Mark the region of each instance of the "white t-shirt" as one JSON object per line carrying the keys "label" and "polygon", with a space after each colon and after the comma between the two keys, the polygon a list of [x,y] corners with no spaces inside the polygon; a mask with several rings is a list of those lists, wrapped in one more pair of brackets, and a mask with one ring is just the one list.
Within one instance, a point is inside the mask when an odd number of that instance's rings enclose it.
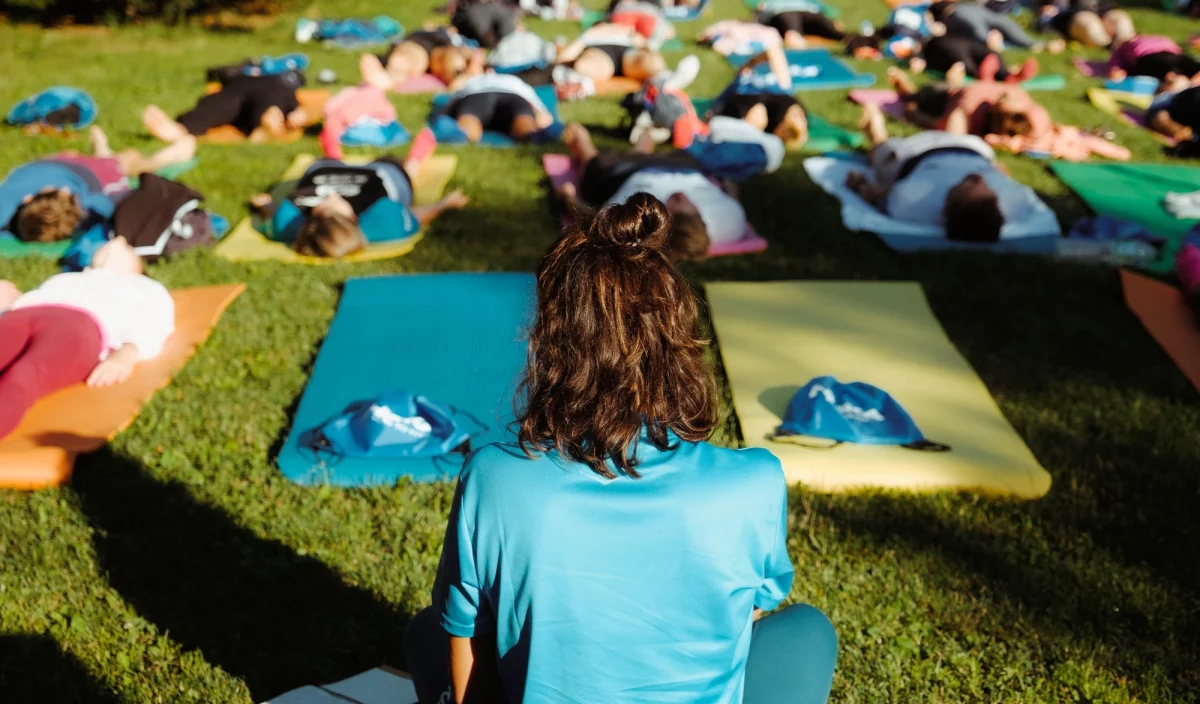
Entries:
{"label": "white t-shirt", "polygon": [[40,286],[17,299],[10,309],[50,306],[68,307],[86,313],[95,321],[101,332],[104,348],[101,358],[127,344],[135,345],[142,360],[150,359],[160,354],[166,341],[174,331],[175,307],[171,295],[163,285],[145,276],[121,274],[101,269],[89,269],[82,272],[59,274],[51,277]]}
{"label": "white t-shirt", "polygon": [[933,153],[922,159],[908,175],[895,183],[887,197],[886,212],[895,219],[913,223],[939,225],[944,224],[943,205],[948,192],[970,174],[979,174],[996,194],[1006,222],[1020,221],[1029,216],[1037,201],[1036,193],[1030,188],[1016,182],[996,169],[987,159],[979,155],[962,152]]}
{"label": "white t-shirt", "polygon": [[665,203],[674,193],[682,193],[696,206],[705,225],[712,245],[736,242],[743,239],[746,228],[746,217],[742,206],[701,173],[694,171],[668,171],[653,169],[645,169],[632,175],[609,200],[609,204],[624,202],[631,196],[642,191],[654,196]]}

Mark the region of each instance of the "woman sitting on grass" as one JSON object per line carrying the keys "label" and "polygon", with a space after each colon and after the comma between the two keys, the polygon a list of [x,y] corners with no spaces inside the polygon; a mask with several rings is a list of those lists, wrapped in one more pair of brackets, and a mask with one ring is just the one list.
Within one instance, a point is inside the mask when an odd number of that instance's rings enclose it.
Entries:
{"label": "woman sitting on grass", "polygon": [[369,244],[404,239],[415,234],[446,210],[465,207],[469,199],[458,189],[431,205],[415,207],[413,185],[426,158],[431,155],[436,144],[431,133],[425,129],[416,138],[407,158],[403,161],[384,156],[364,165],[352,165],[336,160],[320,160],[309,167],[291,191],[278,201],[270,194],[258,194],[250,200],[251,209],[262,221],[267,234],[274,240],[289,243],[296,252],[308,256],[340,258],[364,250]]}
{"label": "woman sitting on grass", "polygon": [[789,702],[819,704],[829,696],[838,639],[828,619],[817,608],[799,604],[760,619],[762,612],[776,608],[791,592],[793,570],[787,551],[787,485],[777,459],[764,449],[723,450],[704,441],[719,422],[717,389],[698,328],[698,304],[690,286],[666,256],[672,216],[660,200],[639,193],[568,230],[541,260],[537,278],[537,316],[531,331],[516,442],[489,445],[472,454],[462,472],[448,523],[432,606],[414,617],[406,637],[407,660],[420,701],[598,702],[669,701],[693,704]]}

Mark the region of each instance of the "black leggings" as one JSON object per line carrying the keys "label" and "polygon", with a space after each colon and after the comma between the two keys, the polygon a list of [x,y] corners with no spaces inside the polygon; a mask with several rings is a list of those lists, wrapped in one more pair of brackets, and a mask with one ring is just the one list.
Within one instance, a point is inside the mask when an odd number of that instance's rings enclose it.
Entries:
{"label": "black leggings", "polygon": [[700,170],[696,161],[690,154],[681,151],[656,154],[646,154],[627,152],[600,152],[585,165],[580,179],[579,194],[581,199],[592,206],[599,207],[606,203],[624,184],[635,173],[648,168],[685,169]]}
{"label": "black leggings", "polygon": [[614,66],[613,77],[624,77],[624,66],[623,61],[624,55],[633,49],[627,46],[612,44],[598,44],[587,47],[593,49],[601,51],[608,55]]}
{"label": "black leggings", "polygon": [[1153,77],[1161,81],[1170,73],[1175,73],[1190,78],[1200,72],[1200,62],[1185,54],[1177,54],[1166,52],[1159,52],[1140,57],[1133,68],[1128,72],[1132,75],[1141,75]]}
{"label": "black leggings", "polygon": [[757,104],[762,104],[767,111],[768,119],[766,131],[773,133],[783,121],[787,113],[793,106],[802,105],[796,98],[789,94],[771,93],[759,94],[735,94],[722,100],[716,111],[717,115],[743,119],[750,110]]}
{"label": "black leggings", "polygon": [[789,11],[776,14],[765,23],[777,30],[782,37],[789,31],[795,31],[802,35],[826,38],[840,41],[844,39],[846,35],[836,27],[832,20],[819,13],[800,11]]}
{"label": "black leggings", "polygon": [[[986,45],[969,38],[957,36],[941,36],[932,38],[925,42],[923,54],[928,69],[944,73],[956,63],[962,62],[969,76],[978,78],[980,65],[987,56],[994,54]],[[995,76],[996,80],[1002,81],[1009,75],[1001,59],[1000,67]]]}
{"label": "black leggings", "polygon": [[278,107],[286,116],[300,106],[294,89],[276,76],[242,77],[225,84],[218,92],[203,96],[193,109],[179,116],[177,120],[190,134],[198,136],[217,126],[232,125],[245,135],[249,135],[261,125],[263,115],[272,107]]}
{"label": "black leggings", "polygon": [[456,119],[466,116],[475,117],[482,123],[484,130],[510,135],[516,118],[523,116],[531,118],[535,117],[535,110],[527,100],[515,94],[504,92],[486,92],[466,95],[456,100],[448,107],[447,114]]}
{"label": "black leggings", "polygon": [[913,104],[918,112],[934,118],[939,118],[945,114],[949,105],[949,90],[945,84],[932,84],[921,87],[914,95],[908,97],[905,102]]}
{"label": "black leggings", "polygon": [[552,67],[531,67],[514,74],[527,84],[534,87],[551,85],[554,83]]}
{"label": "black leggings", "polygon": [[1190,127],[1194,130],[1200,130],[1200,87],[1192,87],[1184,90],[1175,95],[1164,109],[1168,115],[1174,122]]}
{"label": "black leggings", "polygon": [[459,32],[461,36],[478,42],[483,48],[492,49],[504,38],[515,31],[519,12],[516,8],[492,2],[471,4],[459,10],[453,17],[452,24]]}

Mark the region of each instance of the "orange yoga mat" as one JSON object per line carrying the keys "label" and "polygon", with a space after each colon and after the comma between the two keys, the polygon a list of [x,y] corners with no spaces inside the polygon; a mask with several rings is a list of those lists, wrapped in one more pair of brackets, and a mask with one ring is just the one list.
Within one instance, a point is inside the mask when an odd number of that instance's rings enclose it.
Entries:
{"label": "orange yoga mat", "polygon": [[1120,273],[1127,307],[1140,319],[1147,330],[1174,361],[1196,388],[1200,391],[1200,328],[1197,324],[1196,317],[1179,288],[1123,269]]}
{"label": "orange yoga mat", "polygon": [[[309,116],[310,122],[305,126],[310,126],[319,122],[323,114],[323,108],[330,96],[330,91],[323,89],[297,89],[296,95],[300,105]],[[230,125],[224,125],[210,130],[198,139],[202,142],[212,144],[227,144],[243,142],[248,138],[241,131]],[[285,143],[297,141],[304,133],[304,129],[294,129],[271,141]],[[219,84],[208,84],[206,90],[210,94],[219,90]]]}
{"label": "orange yoga mat", "polygon": [[76,455],[97,450],[133,422],[142,406],[179,371],[216,325],[222,313],[245,288],[243,284],[190,288],[172,292],[176,307],[176,329],[159,356],[138,365],[130,379],[121,384],[95,390],[82,384],[64,389],[39,401],[13,433],[0,441],[0,488],[37,489],[60,485],[69,480]]}

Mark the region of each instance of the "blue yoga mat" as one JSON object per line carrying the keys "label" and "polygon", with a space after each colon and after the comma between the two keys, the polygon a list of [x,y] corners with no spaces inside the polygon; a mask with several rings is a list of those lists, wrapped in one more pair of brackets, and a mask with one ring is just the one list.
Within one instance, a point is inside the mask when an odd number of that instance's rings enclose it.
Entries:
{"label": "blue yoga mat", "polygon": [[696,6],[672,6],[663,8],[663,15],[668,19],[674,21],[691,21],[700,18],[709,3],[709,0],[701,0]]}
{"label": "blue yoga mat", "polygon": [[[458,127],[454,120],[443,114],[454,97],[453,93],[443,93],[434,97],[428,123],[439,143],[449,145],[466,144],[466,138]],[[550,127],[535,134],[531,141],[538,143],[557,141],[563,130],[563,125],[561,121],[557,96],[553,85],[536,86],[534,90],[555,119],[555,123]],[[479,142],[479,146],[495,148],[512,148],[516,143],[509,135],[487,131]]]}
{"label": "blue yoga mat", "polygon": [[[786,52],[789,63],[793,70],[793,84],[796,91],[868,87],[874,85],[876,78],[873,74],[865,74],[856,72],[824,48],[801,50],[790,50]],[[729,62],[736,68],[740,68],[753,57],[749,55],[735,54],[728,57]],[[770,71],[768,64],[762,63],[754,70],[765,74]],[[815,75],[807,75],[813,68],[817,69]]]}
{"label": "blue yoga mat", "polygon": [[352,402],[371,399],[389,390],[409,390],[472,415],[490,429],[471,439],[471,448],[508,438],[517,380],[526,359],[525,331],[532,318],[536,284],[531,273],[449,273],[350,278],[302,398],[291,430],[276,463],[288,479],[303,485],[373,486],[391,484],[405,476],[419,482],[453,479],[461,469],[462,455],[454,454],[437,460],[419,459],[392,460],[351,458],[323,461],[300,444],[303,434],[343,411]]}

